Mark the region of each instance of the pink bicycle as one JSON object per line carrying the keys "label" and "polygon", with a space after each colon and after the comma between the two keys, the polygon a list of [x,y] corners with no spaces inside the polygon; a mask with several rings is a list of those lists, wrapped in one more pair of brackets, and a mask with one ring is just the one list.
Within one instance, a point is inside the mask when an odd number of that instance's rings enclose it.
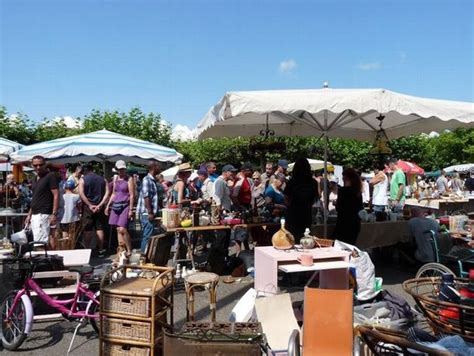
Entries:
{"label": "pink bicycle", "polygon": [[69,352],[78,329],[80,327],[90,323],[95,331],[99,334],[99,292],[95,293],[89,289],[88,285],[83,282],[85,276],[89,275],[93,272],[93,267],[87,266],[83,267],[69,268],[69,272],[75,272],[79,274],[78,282],[73,297],[68,299],[57,299],[48,295],[34,278],[35,271],[40,259],[30,255],[29,257],[18,257],[11,261],[18,263],[20,272],[22,272],[22,288],[18,291],[12,291],[5,297],[0,307],[1,318],[0,331],[1,340],[4,348],[11,351],[17,350],[30,332],[32,328],[34,314],[31,299],[31,292],[34,291],[39,299],[62,314],[67,320],[80,322],[77,326],[70,344],[68,352]]}

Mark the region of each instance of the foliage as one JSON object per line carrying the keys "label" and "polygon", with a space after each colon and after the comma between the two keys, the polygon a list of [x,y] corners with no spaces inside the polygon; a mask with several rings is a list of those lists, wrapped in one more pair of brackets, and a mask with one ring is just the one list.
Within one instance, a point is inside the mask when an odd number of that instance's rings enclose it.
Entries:
{"label": "foliage", "polygon": [[161,118],[160,114],[154,113],[144,113],[140,108],[132,108],[128,113],[113,111],[105,111],[93,110],[90,114],[85,116],[81,133],[85,133],[105,129],[118,133],[163,145],[169,146],[171,139],[171,129],[170,125],[164,122]]}
{"label": "foliage", "polygon": [[[82,127],[68,128],[63,120],[47,120],[35,125],[31,123],[27,116],[22,114],[8,115],[6,109],[0,106],[0,135],[11,140],[26,144],[105,129],[177,149],[184,155],[184,159],[196,166],[204,162],[213,161],[219,164],[250,162],[261,166],[267,160],[275,162],[282,157],[293,162],[299,157],[323,159],[325,138],[315,137],[290,137],[274,138],[265,142],[260,138],[222,138],[197,141],[171,141],[171,127],[161,119],[160,113],[144,113],[140,108],[133,108],[128,112],[94,110],[82,119]],[[474,162],[474,128],[445,132],[434,138],[423,135],[404,137],[390,141],[394,157],[417,163],[427,171],[434,170],[455,164]],[[333,163],[371,171],[374,158],[369,152],[372,143],[352,140],[334,138],[329,140],[328,160]],[[251,146],[256,143],[284,144],[284,149],[280,151],[252,151]]]}
{"label": "foliage", "polygon": [[8,115],[5,107],[0,106],[0,136],[7,139],[21,143],[25,144],[29,144],[32,140],[34,135],[33,129],[29,120],[27,116],[19,113],[14,115]]}

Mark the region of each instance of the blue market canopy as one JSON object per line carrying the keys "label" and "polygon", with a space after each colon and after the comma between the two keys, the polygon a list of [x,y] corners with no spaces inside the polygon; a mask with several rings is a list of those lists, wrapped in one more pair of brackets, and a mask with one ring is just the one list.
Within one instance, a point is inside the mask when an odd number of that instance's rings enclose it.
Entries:
{"label": "blue market canopy", "polygon": [[106,130],[98,131],[75,136],[71,136],[26,146],[11,155],[12,162],[26,162],[31,160],[33,156],[40,155],[53,162],[68,163],[95,161],[105,162],[104,161],[114,162],[119,159],[138,164],[144,164],[150,160],[176,163],[182,159],[182,155],[173,149],[149,142],[119,134]]}
{"label": "blue market canopy", "polygon": [[11,153],[21,148],[23,146],[22,145],[18,143],[4,138],[0,138],[0,161],[6,161],[8,160]]}

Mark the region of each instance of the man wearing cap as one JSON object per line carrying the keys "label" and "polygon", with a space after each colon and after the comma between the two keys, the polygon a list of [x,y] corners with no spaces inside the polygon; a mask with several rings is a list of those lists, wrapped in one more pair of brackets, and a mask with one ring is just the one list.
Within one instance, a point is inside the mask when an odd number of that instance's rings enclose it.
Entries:
{"label": "man wearing cap", "polygon": [[142,227],[142,234],[141,249],[144,254],[147,244],[153,233],[155,226],[155,217],[158,213],[158,199],[157,184],[155,178],[160,171],[159,163],[155,161],[150,161],[148,164],[148,174],[143,178],[137,205],[137,213],[140,218],[140,220]]}
{"label": "man wearing cap", "polygon": [[287,173],[288,165],[288,161],[284,159],[280,159],[279,161],[278,159],[278,166],[276,172],[277,173],[281,173],[285,175],[286,177]]}
{"label": "man wearing cap", "polygon": [[84,228],[84,243],[87,249],[89,248],[94,234],[94,229],[97,236],[98,253],[99,257],[103,257],[106,251],[104,248],[104,228],[106,223],[106,219],[104,211],[109,194],[109,187],[107,182],[104,177],[98,175],[93,171],[93,167],[90,163],[84,166],[84,175],[80,178],[79,185],[79,192],[84,208],[83,210],[82,221]]}
{"label": "man wearing cap", "polygon": [[[212,197],[219,211],[226,210],[231,210],[232,204],[230,190],[228,183],[232,180],[237,169],[233,166],[229,164],[223,167],[221,175],[215,180],[214,185],[213,193]],[[225,259],[228,255],[228,251],[230,240],[230,233],[229,229],[224,231],[216,231],[216,236],[213,242],[208,258],[208,262],[212,272],[219,274],[223,274],[224,271]]]}
{"label": "man wearing cap", "polygon": [[213,198],[220,211],[221,210],[231,210],[232,204],[229,186],[227,182],[233,179],[234,174],[238,170],[232,165],[229,164],[224,166],[222,170],[222,174],[215,180],[214,185]]}

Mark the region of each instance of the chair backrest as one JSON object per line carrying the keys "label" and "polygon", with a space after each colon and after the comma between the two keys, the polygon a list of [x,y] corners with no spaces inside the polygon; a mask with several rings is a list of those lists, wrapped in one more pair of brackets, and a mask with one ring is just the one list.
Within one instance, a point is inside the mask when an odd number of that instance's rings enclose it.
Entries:
{"label": "chair backrest", "polygon": [[439,263],[440,262],[439,253],[440,252],[439,247],[439,243],[437,235],[433,230],[428,230],[423,232],[424,235],[427,235],[430,240],[432,244],[433,251],[433,255],[435,260],[435,262]]}
{"label": "chair backrest", "polygon": [[147,263],[148,262],[158,266],[165,266],[168,264],[174,237],[170,234],[159,234],[161,235],[152,236],[147,243],[146,254]]}
{"label": "chair backrest", "polygon": [[353,349],[353,290],[339,290],[312,288],[306,287],[304,293],[303,339],[303,355],[352,355]]}
{"label": "chair backrest", "polygon": [[257,317],[262,326],[262,329],[266,336],[268,344],[273,352],[276,353],[280,352],[287,353],[290,339],[294,329],[298,331],[299,327],[293,311],[291,299],[288,293],[265,297],[255,299],[255,305]]}

